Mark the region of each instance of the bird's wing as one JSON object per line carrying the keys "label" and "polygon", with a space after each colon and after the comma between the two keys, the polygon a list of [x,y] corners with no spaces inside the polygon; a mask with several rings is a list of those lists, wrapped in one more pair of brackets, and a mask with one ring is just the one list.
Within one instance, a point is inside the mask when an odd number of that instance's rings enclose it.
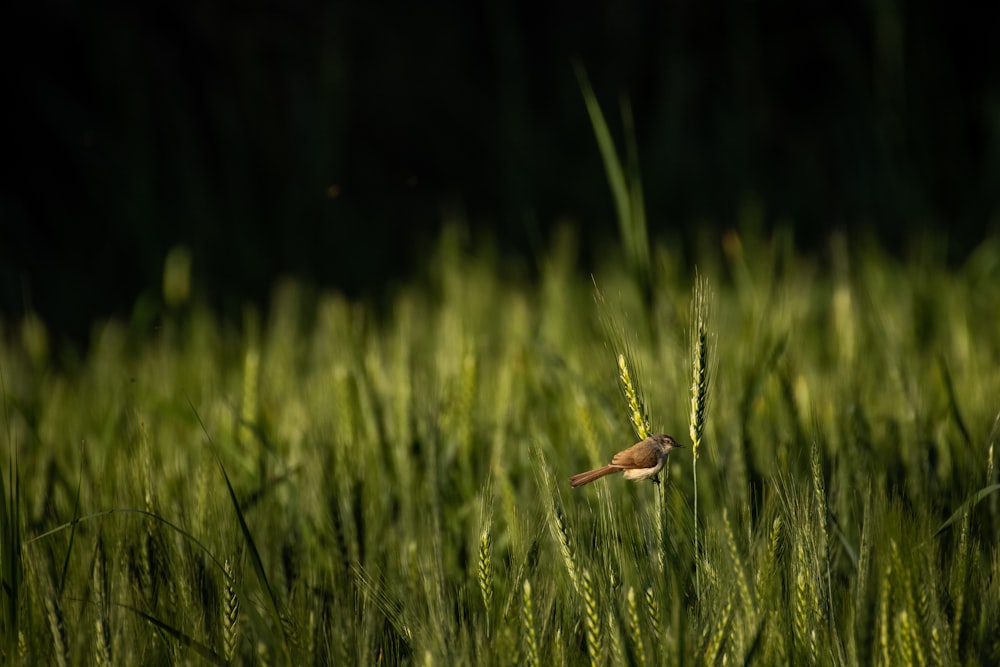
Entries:
{"label": "bird's wing", "polygon": [[614,455],[611,462],[612,465],[620,466],[631,469],[645,469],[655,467],[659,461],[659,456],[655,447],[651,447],[648,442],[642,441],[633,446]]}

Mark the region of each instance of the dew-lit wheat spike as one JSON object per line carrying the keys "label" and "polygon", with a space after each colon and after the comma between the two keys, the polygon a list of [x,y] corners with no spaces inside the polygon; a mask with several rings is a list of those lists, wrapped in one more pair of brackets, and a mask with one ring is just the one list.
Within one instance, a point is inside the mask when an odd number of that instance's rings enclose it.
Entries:
{"label": "dew-lit wheat spike", "polygon": [[597,601],[589,570],[583,569],[581,580],[585,609],[586,643],[591,665],[601,664],[600,656],[602,651],[602,640],[601,624]]}
{"label": "dew-lit wheat spike", "polygon": [[892,655],[890,641],[890,608],[892,587],[891,582],[891,565],[886,565],[881,581],[879,604],[879,622],[878,645],[875,652],[881,656],[883,665],[892,665]]}
{"label": "dew-lit wheat spike", "polygon": [[579,582],[573,547],[572,538],[561,509],[554,505],[551,510],[551,516],[550,520],[554,525],[554,532],[557,539],[564,564],[571,582],[575,589],[579,590]]}
{"label": "dew-lit wheat spike", "polygon": [[[143,531],[142,554],[138,576],[138,587],[142,594],[147,605],[155,607],[159,592],[159,588],[166,567],[164,549],[154,522],[145,521]],[[145,510],[151,514],[156,514],[155,501],[152,486],[151,456],[145,454],[142,458],[147,469],[145,483]]]}
{"label": "dew-lit wheat spike", "polygon": [[625,647],[622,640],[620,627],[613,609],[609,607],[605,625],[609,642],[609,660],[618,664],[623,664],[626,662]]}
{"label": "dew-lit wheat spike", "polygon": [[566,648],[561,629],[557,627],[554,633],[552,644],[552,650],[553,656],[550,664],[555,665],[563,665],[567,664],[565,653]]}
{"label": "dew-lit wheat spike", "polygon": [[48,623],[52,638],[52,654],[58,667],[66,667],[71,664],[62,610],[55,590],[51,589],[45,597],[45,606]]}
{"label": "dew-lit wheat spike", "polygon": [[794,633],[798,650],[802,651],[808,648],[810,642],[809,635],[811,627],[810,619],[811,600],[808,570],[805,554],[800,538],[796,543],[795,563],[793,568],[795,579],[794,614]]}
{"label": "dew-lit wheat spike", "polygon": [[931,604],[932,608],[927,614],[927,637],[930,648],[930,665],[947,665],[957,663],[956,657],[951,653],[951,643],[948,639],[948,624],[943,622],[944,616],[944,610],[940,608],[936,594]]}
{"label": "dew-lit wheat spike", "polygon": [[494,495],[492,478],[489,478],[482,490],[479,521],[480,533],[478,548],[477,579],[484,608],[485,624],[485,632],[487,637],[492,637],[493,631],[492,624],[493,620],[492,609],[494,590],[493,540],[493,503]]}
{"label": "dew-lit wheat spike", "polygon": [[661,622],[659,606],[652,587],[648,587],[645,591],[645,598],[648,617],[653,636],[659,636],[661,628]]}
{"label": "dew-lit wheat spike", "polygon": [[872,510],[872,490],[870,485],[866,490],[861,522],[861,533],[858,550],[858,571],[856,581],[856,590],[855,597],[860,606],[866,599],[869,571],[872,553],[872,525],[873,521]]}
{"label": "dew-lit wheat spike", "polygon": [[488,615],[490,609],[493,595],[493,576],[491,559],[492,549],[491,533],[488,526],[480,535],[478,569],[478,577],[479,585],[485,609]]}
{"label": "dew-lit wheat spike", "polygon": [[295,620],[286,609],[280,613],[279,618],[285,635],[290,645],[296,648],[300,646],[300,640],[298,630],[298,626]]}
{"label": "dew-lit wheat spike", "polygon": [[951,662],[945,657],[947,649],[939,626],[935,624],[930,629],[929,635],[931,652],[931,664],[938,665],[943,665]]}
{"label": "dew-lit wheat spike", "polygon": [[[923,648],[915,622],[919,617],[914,591],[913,582],[909,569],[903,561],[898,544],[895,539],[890,539],[890,554],[904,606],[903,613],[907,614],[905,620],[901,618],[901,631],[905,634],[901,637],[908,657],[919,665],[927,664]],[[906,664],[915,664],[910,659]]]}
{"label": "dew-lit wheat spike", "polygon": [[707,398],[707,334],[699,322],[695,335],[692,359],[691,409],[689,431],[693,446],[693,453],[698,452],[704,428],[704,417]]}
{"label": "dew-lit wheat spike", "polygon": [[640,399],[636,385],[633,381],[625,355],[621,353],[618,355],[619,377],[628,408],[630,420],[639,439],[644,439],[650,435],[650,424],[648,416],[645,412],[645,407]]}
{"label": "dew-lit wheat spike", "polygon": [[231,560],[227,558],[224,564],[225,578],[222,621],[224,658],[227,662],[231,662],[235,656],[239,635],[240,603],[235,584],[235,577]]}
{"label": "dew-lit wheat spike", "polygon": [[627,618],[629,635],[633,648],[637,663],[641,666],[646,664],[646,657],[645,648],[634,589],[630,586],[628,590],[626,598],[627,604]]}
{"label": "dew-lit wheat spike", "polygon": [[733,612],[733,596],[731,591],[726,600],[726,604],[717,623],[714,626],[714,631],[709,637],[705,647],[704,660],[704,664],[717,664],[719,655],[723,645],[726,641],[726,636],[731,628],[731,619]]}
{"label": "dew-lit wheat spike", "polygon": [[539,457],[538,465],[541,470],[540,476],[544,492],[543,503],[546,514],[546,522],[553,537],[556,541],[568,576],[575,590],[579,592],[579,582],[572,536],[559,501],[558,494],[553,487],[551,476],[544,458]]}
{"label": "dew-lit wheat spike", "polygon": [[[816,509],[816,523],[819,533],[817,549],[820,567],[824,575],[827,586],[822,592],[825,599],[829,600],[830,591],[828,587],[830,586],[828,556],[828,537],[827,524],[828,518],[825,483],[823,476],[820,455],[820,448],[818,443],[814,438],[811,449],[811,466],[814,496]],[[826,618],[827,609],[820,609],[820,618]]]}
{"label": "dew-lit wheat spike", "polygon": [[742,557],[739,552],[728,516],[728,509],[723,507],[723,520],[729,553],[733,568],[737,576],[737,581],[745,613],[751,614],[755,613],[752,596],[749,589],[748,580]]}
{"label": "dew-lit wheat spike", "polygon": [[692,442],[692,457],[697,461],[705,423],[705,413],[707,404],[709,387],[708,360],[708,334],[707,321],[708,315],[707,288],[705,279],[700,275],[695,278],[692,300],[691,340],[692,383],[691,388],[691,408],[689,432]]}
{"label": "dew-lit wheat spike", "polygon": [[911,638],[913,631],[910,615],[904,608],[897,615],[897,625],[895,633],[901,659],[901,664],[910,665],[916,665],[914,647]]}
{"label": "dew-lit wheat spike", "polygon": [[699,544],[697,464],[704,430],[709,387],[708,360],[708,345],[706,281],[702,276],[697,275],[693,289],[691,312],[691,359],[692,367],[691,408],[689,431],[692,442],[693,525],[693,539],[695,558],[695,592],[699,601],[701,596],[701,576]]}
{"label": "dew-lit wheat spike", "polygon": [[776,569],[779,566],[782,552],[782,545],[783,523],[780,515],[774,518],[769,532],[768,545],[768,550],[769,560]]}
{"label": "dew-lit wheat spike", "polygon": [[99,540],[93,570],[94,605],[96,618],[95,637],[95,661],[98,666],[113,665],[112,656],[109,613],[110,607],[108,596],[107,562],[103,545],[103,540]]}
{"label": "dew-lit wheat spike", "polygon": [[532,599],[532,588],[529,580],[525,579],[523,586],[523,595],[522,614],[524,626],[524,636],[526,652],[526,664],[537,667],[540,663],[535,627],[533,606]]}

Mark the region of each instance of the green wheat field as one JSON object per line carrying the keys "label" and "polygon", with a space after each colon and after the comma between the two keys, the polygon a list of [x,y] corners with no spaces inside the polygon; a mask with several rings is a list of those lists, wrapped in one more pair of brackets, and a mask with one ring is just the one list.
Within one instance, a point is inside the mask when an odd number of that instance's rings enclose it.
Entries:
{"label": "green wheat field", "polygon": [[[288,282],[277,284],[266,316],[250,309],[238,326],[219,320],[167,272],[164,314],[155,327],[114,320],[97,324],[86,355],[54,364],[41,318],[4,322],[2,330],[2,597],[3,661],[8,664],[631,665],[994,665],[1000,662],[1000,514],[996,464],[1000,396],[1000,242],[988,239],[957,268],[945,265],[940,244],[915,241],[903,260],[839,236],[815,256],[796,252],[790,234],[727,233],[686,259],[665,243],[647,247],[645,257],[609,249],[591,276],[580,269],[578,240],[568,229],[554,233],[533,274],[504,263],[488,246],[468,247],[460,227],[448,227],[423,271],[380,308]],[[658,485],[612,476],[571,491],[568,475],[603,464],[646,432],[667,432],[680,441]]]}

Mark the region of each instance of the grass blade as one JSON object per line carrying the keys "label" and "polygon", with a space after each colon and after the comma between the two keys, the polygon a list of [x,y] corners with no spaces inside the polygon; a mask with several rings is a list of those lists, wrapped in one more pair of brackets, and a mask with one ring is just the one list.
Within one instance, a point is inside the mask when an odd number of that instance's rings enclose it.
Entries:
{"label": "grass blade", "polygon": [[977,491],[964,502],[955,511],[934,533],[935,537],[939,535],[979,503],[996,491],[1000,490],[1000,484],[994,484]]}
{"label": "grass blade", "polygon": [[270,609],[275,626],[280,629],[282,638],[282,647],[286,658],[290,663],[289,641],[276,596],[268,580],[258,548],[250,530],[238,498],[232,485],[225,468],[210,435],[194,405],[189,400],[188,402],[208,440],[210,448],[222,474],[247,547],[250,555],[251,562],[270,603]]}
{"label": "grass blade", "polygon": [[214,664],[224,666],[228,664],[224,659],[209,647],[179,630],[141,610],[126,604],[118,603],[117,607],[127,609],[169,635],[186,647],[194,651],[204,659]]}

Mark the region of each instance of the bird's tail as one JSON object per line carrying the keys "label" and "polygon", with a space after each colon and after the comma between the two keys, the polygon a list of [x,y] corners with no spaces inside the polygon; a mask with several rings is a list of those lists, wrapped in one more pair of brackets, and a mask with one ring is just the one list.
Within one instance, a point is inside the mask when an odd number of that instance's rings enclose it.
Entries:
{"label": "bird's tail", "polygon": [[607,465],[602,467],[573,475],[569,479],[571,487],[575,488],[589,483],[602,477],[622,470],[621,466]]}

